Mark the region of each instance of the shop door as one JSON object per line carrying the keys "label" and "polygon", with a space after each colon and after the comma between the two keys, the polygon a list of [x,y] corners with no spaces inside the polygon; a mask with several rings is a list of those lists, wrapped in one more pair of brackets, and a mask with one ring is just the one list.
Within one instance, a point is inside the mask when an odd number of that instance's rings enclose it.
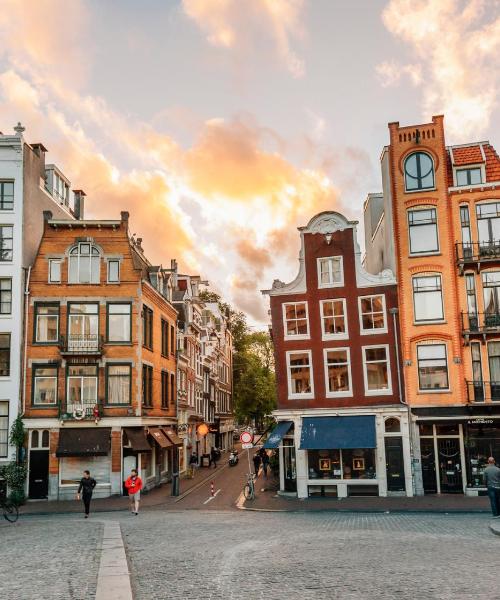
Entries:
{"label": "shop door", "polygon": [[459,438],[438,438],[437,439],[440,481],[441,493],[463,493],[462,478],[462,470]]}
{"label": "shop door", "polygon": [[421,452],[421,459],[422,473],[424,492],[427,494],[437,493],[436,468],[434,446],[434,442],[433,438],[421,438],[420,442]]}
{"label": "shop door", "polygon": [[29,488],[29,497],[33,499],[40,499],[47,498],[48,494],[48,478],[49,456],[49,450],[30,450],[30,457]]}
{"label": "shop door", "polygon": [[[285,491],[293,492],[297,492],[296,471],[296,466],[295,447],[292,445],[284,445],[288,440],[284,440],[283,445],[283,454],[284,476],[284,483]],[[294,440],[289,440],[292,444]]]}
{"label": "shop door", "polygon": [[387,477],[387,487],[388,491],[405,491],[405,479],[404,468],[402,437],[385,437],[385,444],[386,467]]}

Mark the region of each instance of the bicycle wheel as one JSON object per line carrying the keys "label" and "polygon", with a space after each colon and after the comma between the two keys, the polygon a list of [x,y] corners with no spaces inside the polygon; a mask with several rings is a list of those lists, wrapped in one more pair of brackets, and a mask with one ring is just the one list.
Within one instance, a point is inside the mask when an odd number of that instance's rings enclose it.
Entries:
{"label": "bicycle wheel", "polygon": [[245,499],[248,500],[253,500],[254,498],[254,491],[253,487],[251,483],[247,482],[244,487],[244,491],[243,489]]}
{"label": "bicycle wheel", "polygon": [[3,509],[3,515],[6,520],[12,523],[16,522],[18,519],[19,513],[17,505],[14,504],[10,502],[8,502],[4,504]]}

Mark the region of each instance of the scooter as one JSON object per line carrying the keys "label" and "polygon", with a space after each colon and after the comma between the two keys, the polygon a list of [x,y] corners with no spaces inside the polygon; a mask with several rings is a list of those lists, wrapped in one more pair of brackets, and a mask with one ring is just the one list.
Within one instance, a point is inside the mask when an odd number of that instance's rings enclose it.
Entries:
{"label": "scooter", "polygon": [[239,460],[238,453],[234,450],[232,450],[230,454],[228,462],[229,466],[235,466],[237,465]]}

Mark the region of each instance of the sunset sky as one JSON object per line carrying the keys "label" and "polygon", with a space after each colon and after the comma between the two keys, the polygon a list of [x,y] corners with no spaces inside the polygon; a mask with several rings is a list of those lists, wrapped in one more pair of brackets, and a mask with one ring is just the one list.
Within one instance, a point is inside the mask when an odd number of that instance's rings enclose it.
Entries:
{"label": "sunset sky", "polygon": [[152,263],[168,265],[174,256],[184,271],[202,275],[257,326],[267,323],[267,302],[259,293],[276,279],[290,280],[297,273],[298,227],[320,210],[334,209],[359,220],[366,193],[380,190],[379,155],[388,140],[387,122],[407,124],[429,121],[432,115],[444,113],[449,144],[488,139],[499,148],[500,2],[496,0],[179,0],[0,0],[0,130],[9,134],[17,121],[23,122],[27,142],[43,142],[49,151],[48,161],[57,163],[75,187],[88,193],[87,217],[118,218],[120,210],[130,211],[132,232],[143,238],[146,252]]}

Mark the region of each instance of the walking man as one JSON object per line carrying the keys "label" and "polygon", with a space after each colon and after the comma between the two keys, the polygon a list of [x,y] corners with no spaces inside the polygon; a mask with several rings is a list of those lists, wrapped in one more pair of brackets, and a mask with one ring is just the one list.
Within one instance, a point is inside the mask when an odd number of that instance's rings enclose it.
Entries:
{"label": "walking man", "polygon": [[268,469],[269,467],[270,459],[268,453],[264,450],[262,454],[262,466],[264,475],[267,480]]}
{"label": "walking man", "polygon": [[488,465],[484,471],[484,480],[490,500],[493,517],[496,518],[500,518],[500,468],[496,466],[494,457],[488,457]]}
{"label": "walking man", "polygon": [[85,470],[82,478],[80,481],[77,493],[77,500],[83,499],[85,514],[84,518],[88,518],[89,516],[91,498],[92,498],[93,491],[96,485],[96,479],[91,478],[89,470]]}
{"label": "walking man", "polygon": [[214,467],[214,469],[217,468],[217,463],[218,453],[216,448],[214,447],[212,447],[211,452],[211,461]]}
{"label": "walking man", "polygon": [[253,458],[254,467],[255,473],[255,478],[259,477],[258,476],[260,466],[261,462],[261,458],[259,454],[257,453],[256,453]]}
{"label": "walking man", "polygon": [[125,486],[128,491],[129,496],[130,500],[130,506],[132,514],[138,515],[139,509],[140,496],[140,492],[142,488],[142,480],[138,475],[136,469],[132,469],[131,474],[125,482]]}
{"label": "walking man", "polygon": [[189,462],[190,470],[190,477],[194,479],[196,469],[198,465],[198,456],[196,452],[195,451],[191,454]]}

